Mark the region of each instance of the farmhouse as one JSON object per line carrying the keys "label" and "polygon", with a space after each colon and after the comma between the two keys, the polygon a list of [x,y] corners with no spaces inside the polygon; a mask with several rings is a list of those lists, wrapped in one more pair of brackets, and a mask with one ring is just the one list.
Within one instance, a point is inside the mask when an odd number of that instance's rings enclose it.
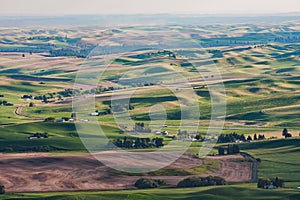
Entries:
{"label": "farmhouse", "polygon": [[65,122],[65,119],[57,119],[56,122],[59,123]]}
{"label": "farmhouse", "polygon": [[90,113],[90,116],[99,116],[99,113],[97,112],[92,112],[94,113]]}
{"label": "farmhouse", "polygon": [[165,136],[168,135],[168,131],[161,131],[163,132],[159,131],[156,131],[155,134],[157,135],[161,135]]}
{"label": "farmhouse", "polygon": [[269,189],[277,189],[275,188],[277,187],[272,184],[268,185],[264,188]]}

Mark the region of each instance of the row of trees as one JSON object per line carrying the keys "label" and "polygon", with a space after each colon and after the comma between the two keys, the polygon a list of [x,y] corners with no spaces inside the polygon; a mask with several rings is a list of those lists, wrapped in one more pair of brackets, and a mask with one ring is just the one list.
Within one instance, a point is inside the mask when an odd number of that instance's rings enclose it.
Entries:
{"label": "row of trees", "polygon": [[241,135],[234,132],[235,133],[225,134],[221,134],[218,139],[218,143],[230,143],[240,141],[244,142],[248,141],[257,140],[264,140],[265,138],[265,136],[264,135],[260,135],[254,134],[253,138],[249,135],[246,139],[245,136],[243,134]]}
{"label": "row of trees", "polygon": [[[109,87],[105,88],[103,87],[99,87],[90,90],[86,90],[82,91],[82,89],[78,90],[79,89],[66,89],[62,91],[60,91],[56,93],[48,93],[43,95],[33,96],[29,94],[26,94],[21,97],[22,99],[26,99],[39,100],[45,103],[53,102],[54,100],[52,99],[58,98],[56,99],[61,100],[65,97],[72,97],[78,94],[78,95],[95,94],[100,94],[109,91],[111,91],[117,89],[113,87]],[[127,105],[131,111],[132,108],[133,109],[132,105]]]}
{"label": "row of trees", "polygon": [[253,139],[252,138],[250,135],[247,137],[247,141],[250,141],[255,140],[253,141],[258,140],[263,140],[266,138],[264,137],[266,136],[262,135],[258,134],[260,135],[254,134]]}
{"label": "row of trees", "polygon": [[164,146],[163,142],[164,142],[163,138],[159,138],[157,137],[152,139],[148,138],[142,138],[130,139],[125,136],[124,135],[123,139],[118,138],[115,140],[113,142],[114,145],[120,148],[147,148],[160,147]]}
{"label": "row of trees", "polygon": [[226,183],[226,182],[223,178],[216,176],[210,176],[206,177],[193,177],[187,178],[183,180],[178,183],[177,187],[181,188],[194,187],[208,186],[225,185]]}

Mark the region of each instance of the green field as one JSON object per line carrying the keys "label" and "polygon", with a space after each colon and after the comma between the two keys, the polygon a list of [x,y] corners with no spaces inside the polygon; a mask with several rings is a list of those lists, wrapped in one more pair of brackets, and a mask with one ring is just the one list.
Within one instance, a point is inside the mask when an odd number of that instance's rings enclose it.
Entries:
{"label": "green field", "polygon": [[150,200],[158,200],[162,199],[173,200],[196,200],[200,199],[211,200],[237,200],[241,199],[254,200],[263,200],[270,199],[274,200],[278,199],[282,200],[287,199],[291,200],[295,200],[300,198],[300,194],[298,190],[294,189],[265,190],[256,189],[254,184],[240,184],[240,185],[209,187],[198,188],[188,189],[178,189],[174,188],[170,189],[160,189],[138,190],[107,191],[91,192],[72,192],[50,193],[39,193],[17,194],[8,194],[0,197],[0,199],[26,199],[31,200],[35,199],[56,200],[77,200],[81,199],[90,200],[96,199],[103,200],[122,200],[120,199],[133,200],[143,199]]}
{"label": "green field", "polygon": [[[247,135],[267,133],[267,140],[239,144],[240,150],[260,159],[258,170],[259,178],[283,178],[286,187],[274,190],[258,190],[255,183],[230,183],[226,186],[185,189],[169,188],[142,190],[22,193],[0,195],[0,199],[87,199],[99,199],[103,200],[126,199],[131,200],[142,199],[149,200],[168,199],[172,200],[195,199],[229,200],[234,199],[300,199],[300,191],[296,189],[300,184],[300,173],[298,157],[300,149],[299,129],[300,125],[300,61],[299,54],[300,40],[299,23],[292,22],[284,24],[260,24],[197,26],[192,27],[172,25],[167,27],[123,26],[112,30],[96,27],[82,28],[76,27],[39,30],[32,28],[0,30],[0,70],[0,153],[50,152],[56,155],[65,155],[88,152],[82,142],[89,143],[96,152],[109,142],[99,132],[96,125],[98,121],[110,141],[126,136],[131,140],[135,121],[151,127],[152,137],[164,137],[164,146],[162,150],[168,151],[179,148],[167,145],[171,140],[180,136],[179,131],[180,123],[185,122],[180,131],[187,131],[192,137],[197,134],[206,135],[211,123],[213,94],[217,94],[225,98],[226,104],[218,100],[215,104],[223,107],[226,111],[224,128],[219,132],[224,134],[235,133]],[[203,166],[179,169],[164,168],[148,174],[154,176],[202,175],[219,170],[222,165],[221,161],[203,158]],[[74,112],[72,100],[85,108],[77,114],[77,122],[56,122],[62,118],[70,118]],[[99,59],[102,55],[88,55],[95,47],[99,48],[99,40],[104,43],[99,52],[110,52],[113,56],[106,60]],[[197,155],[201,148],[207,148],[204,143],[193,141],[186,152]],[[174,48],[163,50],[153,50],[151,45],[155,46],[157,38]],[[280,139],[282,128],[287,128],[294,136],[289,139]],[[178,32],[185,33],[198,47],[188,45],[191,41],[176,34],[170,34],[167,29],[174,33]],[[117,115],[125,117],[127,112],[134,123],[130,124],[127,118],[118,124],[115,119]],[[28,139],[36,133],[47,133],[50,137],[42,139]],[[111,104],[112,96],[120,101],[115,112]],[[141,149],[131,148],[129,152],[152,152],[150,148]],[[75,77],[80,70],[82,77],[77,79],[78,87],[74,90]],[[83,101],[89,97],[95,97],[95,107],[89,102]],[[224,91],[209,91],[218,86],[224,86]],[[156,135],[157,131],[168,131],[168,136]],[[98,74],[105,68],[107,63],[109,66],[99,80]],[[210,130],[215,134],[216,128],[213,124]],[[125,101],[128,94],[132,95],[129,102]],[[185,80],[191,92],[185,90]],[[124,172],[114,172],[120,175],[129,175]],[[53,118],[53,122],[44,122],[48,118]],[[100,116],[91,116],[97,110]],[[84,130],[80,139],[78,130]],[[217,147],[209,153],[217,153]],[[127,130],[122,133],[120,125]],[[200,109],[200,119],[197,110],[198,105]],[[94,82],[98,87],[91,87]],[[184,44],[182,48],[174,47]],[[185,119],[181,121],[183,112]],[[31,98],[21,98],[25,95]]]}
{"label": "green field", "polygon": [[297,158],[299,154],[300,142],[299,144],[300,138],[295,138],[297,139],[276,140],[249,143],[240,145],[240,148],[244,151],[252,155],[256,158],[260,158],[261,162],[258,167],[259,177],[266,178],[276,177],[277,176],[283,178],[286,182],[287,185],[295,185],[295,186],[299,185],[300,180],[299,161]]}

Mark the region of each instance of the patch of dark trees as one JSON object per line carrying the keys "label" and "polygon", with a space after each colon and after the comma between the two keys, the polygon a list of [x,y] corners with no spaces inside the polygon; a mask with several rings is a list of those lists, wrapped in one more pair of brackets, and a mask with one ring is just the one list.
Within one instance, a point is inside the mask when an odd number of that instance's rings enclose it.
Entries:
{"label": "patch of dark trees", "polygon": [[284,186],[284,181],[283,179],[279,179],[277,176],[275,179],[259,179],[257,184],[257,188],[266,189],[283,188]]}
{"label": "patch of dark trees", "polygon": [[144,53],[136,55],[128,56],[130,58],[144,59],[156,57],[161,56],[167,56],[172,58],[176,58],[176,54],[175,56],[174,52],[166,50],[159,50],[161,51],[146,53]]}
{"label": "patch of dark trees", "polygon": [[37,139],[44,138],[48,138],[49,136],[50,135],[46,132],[44,133],[36,133],[28,137],[29,139],[32,138],[39,138]]}
{"label": "patch of dark trees", "polygon": [[167,184],[165,182],[164,180],[156,179],[145,178],[141,178],[139,179],[135,182],[134,186],[139,189],[156,188],[158,188]]}
{"label": "patch of dark trees", "polygon": [[82,91],[84,90],[81,89],[66,89],[62,91],[60,91],[56,93],[48,93],[43,95],[33,96],[30,94],[26,94],[21,97],[23,99],[30,99],[39,100],[45,103],[47,103],[54,102],[56,97],[59,100],[63,100],[63,98],[76,96],[77,95],[97,94],[101,94],[105,92],[114,90],[120,88],[108,87],[106,88],[100,87],[89,90]]}
{"label": "patch of dark trees", "polygon": [[52,49],[48,52],[50,53],[50,57],[60,57],[65,56],[81,58],[86,58],[96,46],[89,45],[86,45],[82,46],[74,46],[62,48],[54,49]]}
{"label": "patch of dark trees", "polygon": [[14,104],[7,102],[9,101],[4,100],[0,100],[0,106],[13,106]]}
{"label": "patch of dark trees", "polygon": [[10,153],[13,152],[44,152],[59,151],[64,150],[48,145],[29,146],[21,146],[15,145],[12,147],[13,146],[0,147],[0,152]]}
{"label": "patch of dark trees", "polygon": [[147,127],[143,122],[138,123],[140,122],[136,123],[135,124],[135,125],[133,129],[133,132],[147,133],[151,133],[151,129],[148,125]]}
{"label": "patch of dark trees", "polygon": [[206,177],[193,177],[187,178],[183,180],[178,183],[177,187],[182,188],[195,187],[210,186],[225,185],[226,183],[226,182],[223,178],[216,176],[210,176]]}
{"label": "patch of dark trees", "polygon": [[122,138],[118,138],[112,142],[114,145],[120,148],[133,149],[153,148],[155,147],[157,148],[165,146],[164,145],[163,143],[165,139],[156,137],[157,138],[140,138],[130,139],[125,136]]}
{"label": "patch of dark trees", "polygon": [[225,155],[225,154],[229,155],[236,154],[240,153],[240,149],[238,145],[236,144],[228,144],[227,147],[221,147],[223,146],[218,147],[218,154],[221,155]]}
{"label": "patch of dark trees", "polygon": [[45,122],[55,122],[56,119],[53,117],[47,117],[49,118],[45,118],[44,121]]}
{"label": "patch of dark trees", "polygon": [[282,136],[284,136],[286,138],[291,138],[292,136],[292,134],[288,132],[288,131],[285,127],[282,132]]}
{"label": "patch of dark trees", "polygon": [[255,140],[264,140],[265,138],[265,136],[264,135],[260,135],[254,134],[254,135],[253,139],[250,135],[246,138],[242,133],[241,135],[234,132],[235,133],[225,134],[221,134],[218,139],[218,143],[228,143],[239,142],[237,141],[243,142]]}
{"label": "patch of dark trees", "polygon": [[0,195],[3,194],[5,194],[5,186],[4,185],[0,185]]}

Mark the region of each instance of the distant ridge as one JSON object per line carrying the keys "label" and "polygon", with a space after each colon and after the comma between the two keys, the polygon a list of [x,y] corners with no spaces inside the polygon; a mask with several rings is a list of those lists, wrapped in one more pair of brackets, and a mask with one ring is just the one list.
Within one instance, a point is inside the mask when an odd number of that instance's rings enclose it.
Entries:
{"label": "distant ridge", "polygon": [[143,15],[144,14],[136,15],[77,15],[55,16],[0,16],[0,27],[45,27],[58,26],[71,27],[78,26],[82,27],[87,26],[112,26],[135,25],[184,25],[198,25],[221,24],[233,24],[260,23],[258,24],[282,23],[292,21],[300,21],[300,12],[294,12],[292,13],[266,14],[255,15],[251,14],[240,15],[234,14],[218,14],[214,15],[210,14],[165,14]]}

